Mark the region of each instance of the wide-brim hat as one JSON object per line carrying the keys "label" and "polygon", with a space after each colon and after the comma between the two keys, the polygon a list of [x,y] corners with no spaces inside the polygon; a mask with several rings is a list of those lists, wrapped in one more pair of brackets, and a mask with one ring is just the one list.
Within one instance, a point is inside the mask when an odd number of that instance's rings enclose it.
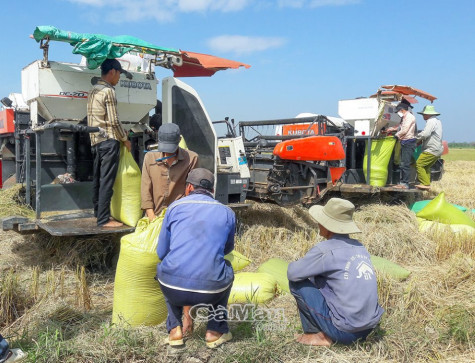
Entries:
{"label": "wide-brim hat", "polygon": [[157,150],[160,152],[173,153],[178,149],[179,143],[181,139],[179,126],[176,124],[170,123],[166,123],[159,127],[158,134],[158,146]]}
{"label": "wide-brim hat", "polygon": [[425,115],[423,114],[430,115],[441,115],[434,109],[436,108],[432,105],[427,105],[423,108],[422,112],[418,112],[418,114],[420,114]]}
{"label": "wide-brim hat", "polygon": [[338,198],[331,198],[326,204],[325,206],[314,205],[309,210],[310,215],[320,224],[329,231],[338,234],[362,233],[353,220],[353,215],[356,207],[350,202],[346,200]]}

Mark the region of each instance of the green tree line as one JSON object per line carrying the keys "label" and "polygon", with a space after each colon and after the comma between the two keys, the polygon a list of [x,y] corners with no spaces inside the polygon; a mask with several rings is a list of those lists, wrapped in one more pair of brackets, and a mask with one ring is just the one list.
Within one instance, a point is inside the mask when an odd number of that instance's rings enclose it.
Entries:
{"label": "green tree line", "polygon": [[475,142],[449,142],[448,144],[449,148],[475,148]]}

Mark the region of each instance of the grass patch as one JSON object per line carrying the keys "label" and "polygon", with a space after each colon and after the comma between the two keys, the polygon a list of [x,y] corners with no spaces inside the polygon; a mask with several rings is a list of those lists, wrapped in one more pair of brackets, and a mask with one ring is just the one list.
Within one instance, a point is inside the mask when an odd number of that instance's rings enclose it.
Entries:
{"label": "grass patch", "polygon": [[457,305],[444,308],[438,314],[439,319],[444,323],[444,329],[440,335],[440,340],[452,339],[458,343],[471,343],[475,337],[475,314],[473,310],[469,311],[466,306]]}

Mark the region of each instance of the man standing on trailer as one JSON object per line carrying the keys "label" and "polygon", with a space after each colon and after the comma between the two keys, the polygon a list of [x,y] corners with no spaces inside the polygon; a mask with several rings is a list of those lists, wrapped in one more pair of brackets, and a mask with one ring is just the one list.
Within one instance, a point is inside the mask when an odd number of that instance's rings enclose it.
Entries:
{"label": "man standing on trailer", "polygon": [[121,74],[126,72],[122,69],[120,62],[115,59],[106,59],[101,66],[101,77],[93,87],[88,96],[87,113],[88,126],[93,127],[99,127],[105,130],[106,136],[96,133],[90,133],[92,150],[94,158],[93,169],[93,196],[94,214],[97,219],[97,225],[101,227],[119,227],[123,225],[121,222],[111,219],[110,208],[110,204],[113,192],[113,188],[118,168],[120,152],[120,143],[122,142],[130,152],[131,144],[127,137],[127,134],[118,119],[117,102],[114,86],[118,83]]}
{"label": "man standing on trailer", "polygon": [[442,125],[440,120],[436,116],[440,115],[435,109],[433,105],[426,105],[421,113],[426,123],[424,130],[417,135],[417,140],[422,142],[422,152],[416,162],[417,177],[420,184],[416,185],[416,188],[424,190],[430,190],[430,171],[432,166],[439,158],[443,154],[442,133]]}
{"label": "man standing on trailer", "polygon": [[387,130],[389,132],[398,130],[394,136],[400,140],[401,148],[401,154],[400,165],[401,175],[400,184],[396,186],[396,188],[409,189],[410,167],[412,159],[416,146],[416,140],[415,136],[416,130],[416,120],[414,115],[409,110],[410,106],[408,101],[403,100],[397,105],[396,110],[397,113],[402,119],[399,127],[394,127]]}

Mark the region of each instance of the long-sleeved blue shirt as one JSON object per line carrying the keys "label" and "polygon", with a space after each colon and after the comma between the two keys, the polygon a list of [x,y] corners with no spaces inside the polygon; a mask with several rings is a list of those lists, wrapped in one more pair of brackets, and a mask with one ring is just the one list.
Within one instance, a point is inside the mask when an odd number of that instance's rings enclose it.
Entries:
{"label": "long-sleeved blue shirt", "polygon": [[165,215],[158,241],[157,250],[158,257],[161,261],[157,266],[157,278],[161,284],[175,289],[205,293],[213,293],[223,291],[232,283],[234,276],[232,267],[225,263],[224,255],[234,250],[235,214],[231,209],[205,194],[191,194],[173,203],[169,207]]}
{"label": "long-sleeved blue shirt", "polygon": [[377,286],[376,275],[367,250],[362,244],[346,235],[335,234],[332,239],[318,243],[301,259],[289,264],[287,274],[289,281],[298,281],[310,278],[320,290],[330,310],[330,315],[333,325],[341,331],[350,332],[356,332],[374,328],[379,321],[384,311],[378,304]]}

